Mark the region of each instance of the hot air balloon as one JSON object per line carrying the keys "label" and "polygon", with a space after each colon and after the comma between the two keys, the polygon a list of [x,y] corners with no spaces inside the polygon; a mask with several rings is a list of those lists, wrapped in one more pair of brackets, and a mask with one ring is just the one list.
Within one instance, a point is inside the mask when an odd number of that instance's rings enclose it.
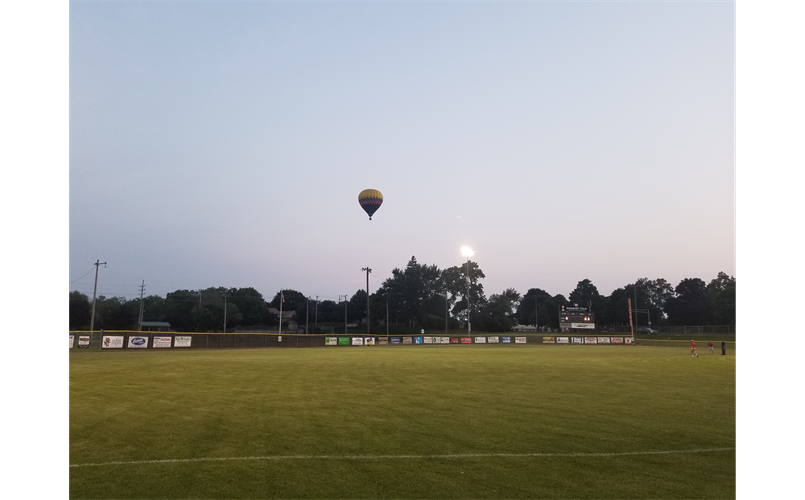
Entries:
{"label": "hot air balloon", "polygon": [[378,209],[381,205],[383,201],[383,196],[378,190],[372,189],[365,189],[359,194],[358,199],[361,206],[368,215],[371,221],[372,216]]}

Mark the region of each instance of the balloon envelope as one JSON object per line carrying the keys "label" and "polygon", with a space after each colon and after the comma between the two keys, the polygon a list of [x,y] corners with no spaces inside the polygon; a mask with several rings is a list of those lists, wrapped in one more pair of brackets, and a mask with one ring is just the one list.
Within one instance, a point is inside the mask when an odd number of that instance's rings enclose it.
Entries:
{"label": "balloon envelope", "polygon": [[361,206],[368,215],[371,221],[372,216],[381,205],[383,201],[383,197],[379,190],[372,189],[365,189],[359,194],[358,199]]}

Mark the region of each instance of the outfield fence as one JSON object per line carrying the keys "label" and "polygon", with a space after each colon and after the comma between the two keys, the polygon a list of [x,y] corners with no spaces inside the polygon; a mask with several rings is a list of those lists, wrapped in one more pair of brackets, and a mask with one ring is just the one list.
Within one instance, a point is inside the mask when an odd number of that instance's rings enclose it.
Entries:
{"label": "outfield fence", "polygon": [[[585,333],[544,334],[540,333],[516,334],[488,334],[469,336],[460,334],[435,336],[422,335],[412,336],[368,336],[364,334],[333,335],[329,334],[284,334],[266,332],[234,333],[160,332],[145,332],[126,330],[109,331],[69,331],[71,351],[165,350],[280,348],[294,348],[335,346],[436,345],[445,346],[468,345],[512,346],[523,345],[596,345],[605,346],[648,345],[668,347],[688,347],[691,339],[683,338],[632,337],[628,335]],[[707,339],[698,336],[699,347],[706,349],[706,342],[711,339],[720,351],[720,341],[725,340],[730,349],[735,349],[735,338],[723,335]]]}

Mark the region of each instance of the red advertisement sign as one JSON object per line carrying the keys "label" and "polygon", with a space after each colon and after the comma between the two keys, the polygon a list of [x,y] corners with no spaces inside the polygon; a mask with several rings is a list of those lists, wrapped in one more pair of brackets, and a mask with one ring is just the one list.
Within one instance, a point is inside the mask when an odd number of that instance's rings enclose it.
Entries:
{"label": "red advertisement sign", "polygon": [[472,342],[472,337],[461,337],[461,343],[464,344],[471,344]]}
{"label": "red advertisement sign", "polygon": [[451,336],[450,341],[450,343],[453,344],[458,344],[460,342],[459,339],[460,338],[452,338]]}

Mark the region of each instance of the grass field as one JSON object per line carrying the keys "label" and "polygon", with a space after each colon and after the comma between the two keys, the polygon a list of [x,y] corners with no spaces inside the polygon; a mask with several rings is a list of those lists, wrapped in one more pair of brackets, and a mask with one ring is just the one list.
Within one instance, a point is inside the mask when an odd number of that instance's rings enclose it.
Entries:
{"label": "grass field", "polygon": [[469,346],[326,347],[301,349],[244,349],[189,351],[72,352],[70,357],[70,498],[184,498],[188,499],[281,498],[735,498],[735,356],[710,356],[700,344],[700,358],[690,359],[688,348],[629,346]]}

